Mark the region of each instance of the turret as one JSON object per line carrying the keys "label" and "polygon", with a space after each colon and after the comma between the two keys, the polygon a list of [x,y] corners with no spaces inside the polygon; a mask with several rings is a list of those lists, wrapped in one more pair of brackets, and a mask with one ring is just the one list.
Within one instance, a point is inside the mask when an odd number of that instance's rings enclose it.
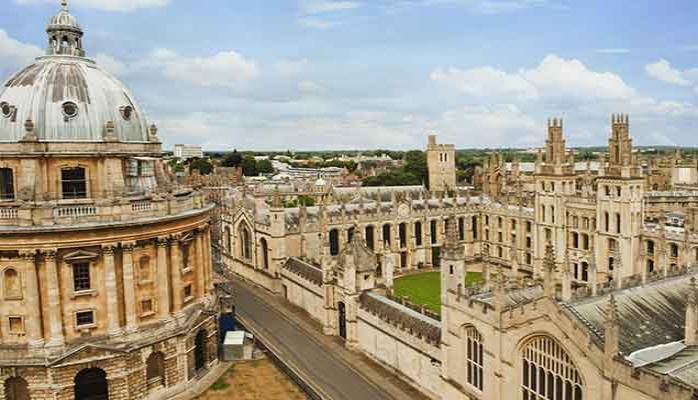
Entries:
{"label": "turret", "polygon": [[610,294],[609,301],[606,311],[606,319],[604,325],[605,329],[604,334],[604,351],[607,358],[612,358],[619,353],[620,345],[620,333],[619,320],[616,300],[613,294]]}
{"label": "turret", "polygon": [[544,281],[544,295],[551,298],[555,296],[556,284],[554,275],[555,271],[555,254],[554,249],[552,243],[548,242],[543,263]]}
{"label": "turret", "polygon": [[447,220],[446,232],[444,240],[443,251],[441,262],[442,267],[441,271],[442,289],[442,300],[445,299],[447,291],[458,291],[459,287],[462,287],[465,282],[465,266],[464,247],[459,241],[457,226],[458,222],[454,215]]}

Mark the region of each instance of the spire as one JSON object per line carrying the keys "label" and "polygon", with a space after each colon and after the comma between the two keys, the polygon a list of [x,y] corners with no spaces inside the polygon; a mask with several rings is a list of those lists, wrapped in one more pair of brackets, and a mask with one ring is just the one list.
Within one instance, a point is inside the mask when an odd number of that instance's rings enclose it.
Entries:
{"label": "spire", "polygon": [[618,353],[620,348],[619,339],[619,321],[618,310],[615,297],[612,293],[609,298],[606,315],[604,339],[605,343],[604,349],[607,357],[613,357]]}
{"label": "spire", "polygon": [[543,262],[544,276],[544,295],[547,297],[553,297],[555,294],[555,283],[553,275],[555,271],[555,256],[554,249],[552,243],[548,242],[546,246],[546,250],[545,257]]}

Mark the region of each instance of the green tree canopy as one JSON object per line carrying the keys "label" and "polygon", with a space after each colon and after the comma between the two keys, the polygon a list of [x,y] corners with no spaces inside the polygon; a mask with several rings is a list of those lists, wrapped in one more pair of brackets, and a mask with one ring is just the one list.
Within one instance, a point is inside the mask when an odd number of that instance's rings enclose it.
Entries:
{"label": "green tree canopy", "polygon": [[221,162],[221,166],[226,167],[238,167],[242,164],[243,160],[243,156],[235,150],[233,152],[224,156]]}
{"label": "green tree canopy", "polygon": [[201,175],[210,175],[213,170],[213,165],[209,160],[205,159],[196,158],[196,159],[191,160],[189,167],[190,173],[197,169]]}
{"label": "green tree canopy", "polygon": [[252,155],[245,155],[241,163],[242,168],[244,176],[258,176],[257,167],[257,163],[255,159]]}

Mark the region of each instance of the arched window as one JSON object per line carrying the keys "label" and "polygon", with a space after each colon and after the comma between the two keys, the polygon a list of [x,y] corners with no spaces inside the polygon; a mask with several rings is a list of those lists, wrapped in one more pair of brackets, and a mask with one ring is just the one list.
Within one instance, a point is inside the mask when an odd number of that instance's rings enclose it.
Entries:
{"label": "arched window", "polygon": [[477,240],[479,235],[478,234],[478,220],[476,216],[473,216],[471,219],[471,228],[474,240]]}
{"label": "arched window", "polygon": [[679,248],[677,244],[673,243],[672,243],[669,245],[670,249],[670,256],[675,258],[679,256]]}
{"label": "arched window", "polygon": [[384,224],[382,228],[384,245],[385,244],[391,245],[391,228],[390,224]]}
{"label": "arched window", "polygon": [[61,181],[62,195],[63,199],[82,199],[87,198],[87,187],[86,172],[85,168],[79,167],[73,167],[69,168],[63,168],[61,171]]}
{"label": "arched window", "polygon": [[233,249],[232,248],[232,236],[231,232],[230,227],[226,227],[225,230],[225,243],[226,249],[229,254],[232,254]]}
{"label": "arched window", "polygon": [[431,244],[437,244],[438,238],[437,220],[432,220],[430,223]]}
{"label": "arched window", "polygon": [[151,281],[150,257],[146,256],[142,256],[139,260],[138,270],[138,274],[140,282],[147,282]]}
{"label": "arched window", "polygon": [[698,247],[696,247],[693,252],[694,254],[694,262],[698,263]]}
{"label": "arched window", "polygon": [[608,250],[612,252],[616,250],[617,247],[617,243],[615,239],[608,239]]}
{"label": "arched window", "polygon": [[541,220],[544,222],[546,222],[546,209],[545,205],[541,205]]}
{"label": "arched window", "polygon": [[651,259],[648,259],[647,262],[647,273],[653,273],[655,268],[654,263],[655,262]]}
{"label": "arched window", "polygon": [[352,241],[354,236],[355,230],[355,228],[354,227],[350,227],[347,231],[347,243],[353,242]]}
{"label": "arched window", "polygon": [[252,246],[251,239],[251,235],[249,229],[243,224],[241,224],[239,229],[240,237],[240,256],[247,260],[251,260],[252,256],[251,247]]}
{"label": "arched window", "polygon": [[12,169],[8,168],[0,168],[0,201],[5,200],[14,200],[15,196],[14,191],[14,184],[13,173]]}
{"label": "arched window", "polygon": [[366,243],[367,247],[371,249],[371,250],[375,250],[374,230],[374,226],[366,226],[365,229],[365,235]]}
{"label": "arched window", "polygon": [[482,392],[484,385],[484,375],[483,371],[484,367],[484,359],[483,342],[482,337],[475,327],[471,326],[465,327],[466,351],[466,360],[467,364],[466,369],[466,379],[468,384]]}
{"label": "arched window", "polygon": [[522,386],[523,399],[530,400],[547,400],[552,399],[583,400],[583,384],[580,373],[564,349],[554,339],[544,336],[531,339],[522,349]]}
{"label": "arched window", "polygon": [[576,232],[572,232],[572,247],[575,248],[579,248],[579,234]]}
{"label": "arched window", "polygon": [[407,227],[405,223],[400,223],[398,227],[398,231],[399,237],[400,248],[404,248],[403,249],[407,247]]}
{"label": "arched window", "polygon": [[339,254],[339,233],[337,229],[332,229],[329,233],[329,239],[330,255],[335,256]]}
{"label": "arched window", "polygon": [[465,219],[463,218],[459,218],[458,221],[458,234],[459,240],[465,240]]}
{"label": "arched window", "polygon": [[154,390],[165,386],[165,358],[163,352],[153,352],[148,358],[146,364],[146,368],[147,386],[149,391]]}
{"label": "arched window", "polygon": [[27,381],[20,377],[12,377],[5,380],[4,384],[5,400],[30,400],[29,390]]}
{"label": "arched window", "polygon": [[620,213],[616,213],[615,218],[616,216],[616,233],[621,233],[621,217]]}
{"label": "arched window", "polygon": [[419,247],[420,246],[422,246],[423,242],[423,240],[422,223],[418,221],[419,222],[415,222],[414,226],[415,238],[415,245]]}
{"label": "arched window", "polygon": [[589,279],[589,264],[586,262],[582,262],[581,265],[582,269],[581,274],[581,280],[585,282],[587,282]]}
{"label": "arched window", "polygon": [[109,393],[107,375],[104,370],[97,368],[89,368],[81,371],[75,376],[74,397],[75,400],[108,399]]}
{"label": "arched window", "polygon": [[260,245],[262,256],[262,268],[266,270],[267,269],[269,269],[269,261],[268,246],[267,241],[265,238],[261,238],[260,241]]}
{"label": "arched window", "polygon": [[9,268],[4,271],[3,277],[4,297],[7,299],[14,299],[21,298],[21,286],[18,272],[13,268]]}
{"label": "arched window", "polygon": [[584,250],[589,250],[590,248],[589,235],[587,234],[582,234],[582,238],[583,246]]}
{"label": "arched window", "polygon": [[556,219],[555,208],[554,206],[550,206],[551,221],[553,224],[556,223]]}

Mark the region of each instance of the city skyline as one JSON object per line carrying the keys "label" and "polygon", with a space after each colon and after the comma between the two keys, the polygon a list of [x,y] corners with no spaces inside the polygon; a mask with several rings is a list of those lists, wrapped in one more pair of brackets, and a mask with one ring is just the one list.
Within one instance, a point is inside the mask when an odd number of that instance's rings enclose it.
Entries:
{"label": "city skyline", "polygon": [[[89,31],[85,39],[86,52],[136,92],[147,117],[162,129],[168,149],[175,143],[201,143],[206,150],[225,150],[233,147],[259,150],[421,148],[428,133],[435,131],[444,142],[455,143],[458,148],[540,146],[548,117],[564,117],[569,146],[605,146],[611,113],[630,113],[632,135],[637,145],[690,145],[698,116],[696,100],[698,82],[696,29],[689,19],[698,6],[687,1],[674,1],[659,5],[649,1],[604,5],[596,1],[577,4],[567,1],[537,0],[311,1],[272,1],[235,7],[224,1],[209,1],[204,8],[192,2],[160,0],[103,1],[73,0],[68,5]],[[4,80],[19,67],[45,51],[44,35],[37,35],[36,21],[44,21],[56,6],[57,0],[16,0],[7,3],[0,19],[0,72]]]}

